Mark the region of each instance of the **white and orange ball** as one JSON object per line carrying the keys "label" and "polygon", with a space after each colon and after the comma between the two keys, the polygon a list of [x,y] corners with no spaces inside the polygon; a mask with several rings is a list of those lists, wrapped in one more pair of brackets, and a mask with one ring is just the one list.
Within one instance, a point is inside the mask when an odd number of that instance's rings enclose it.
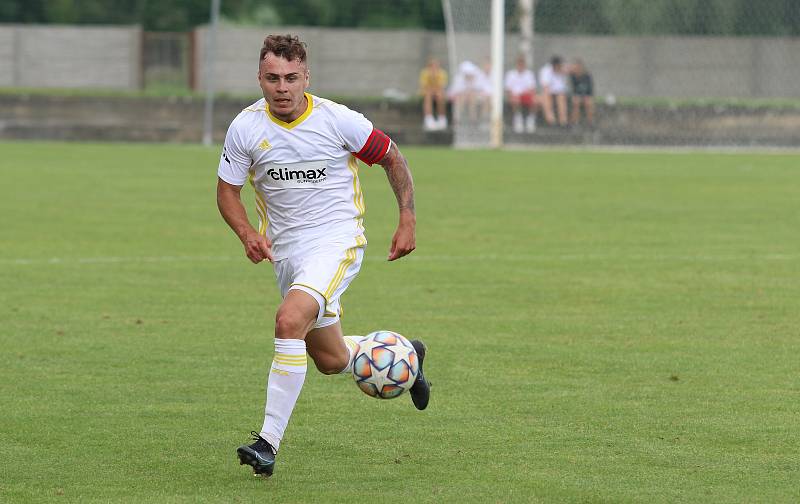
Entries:
{"label": "white and orange ball", "polygon": [[389,399],[397,397],[412,387],[419,371],[419,362],[418,357],[412,345],[405,337],[392,331],[380,330],[369,334],[360,341],[356,353],[352,371],[355,382],[364,393],[373,397],[384,399]]}

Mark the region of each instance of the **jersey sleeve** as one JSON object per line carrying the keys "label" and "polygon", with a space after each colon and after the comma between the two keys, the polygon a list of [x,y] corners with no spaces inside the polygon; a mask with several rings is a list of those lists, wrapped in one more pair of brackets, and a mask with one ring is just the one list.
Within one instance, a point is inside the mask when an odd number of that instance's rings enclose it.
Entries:
{"label": "jersey sleeve", "polygon": [[374,128],[364,145],[359,151],[354,153],[357,158],[369,165],[376,163],[383,159],[391,145],[391,140],[385,133],[378,129]]}
{"label": "jersey sleeve", "polygon": [[342,106],[337,114],[338,126],[346,147],[359,159],[369,165],[379,162],[387,153],[391,144],[389,137],[379,129],[375,128],[369,120],[361,114]]}
{"label": "jersey sleeve", "polygon": [[240,131],[240,122],[235,120],[231,124],[227,132],[225,141],[220,159],[218,170],[218,177],[227,183],[238,186],[244,185],[247,180],[251,164],[251,159]]}

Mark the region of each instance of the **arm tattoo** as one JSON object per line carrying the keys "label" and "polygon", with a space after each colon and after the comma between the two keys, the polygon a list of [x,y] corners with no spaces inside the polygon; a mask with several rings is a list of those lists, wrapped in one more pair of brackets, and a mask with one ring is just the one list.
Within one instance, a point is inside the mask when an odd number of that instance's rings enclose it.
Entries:
{"label": "arm tattoo", "polygon": [[414,213],[415,209],[414,204],[414,189],[412,176],[406,160],[394,143],[392,143],[388,152],[379,163],[385,170],[391,187],[397,199],[400,211],[407,209]]}

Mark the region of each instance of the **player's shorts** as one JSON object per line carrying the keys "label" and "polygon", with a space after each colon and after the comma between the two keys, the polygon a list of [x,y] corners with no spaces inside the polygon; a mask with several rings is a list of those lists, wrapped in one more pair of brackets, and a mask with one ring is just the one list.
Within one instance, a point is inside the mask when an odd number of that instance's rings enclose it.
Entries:
{"label": "player's shorts", "polygon": [[527,107],[532,107],[535,102],[536,104],[536,93],[529,91],[526,93],[519,94],[515,96],[521,105],[525,105]]}
{"label": "player's shorts", "polygon": [[273,265],[281,295],[285,297],[289,290],[296,289],[308,293],[318,302],[320,309],[314,328],[327,327],[337,322],[342,314],[340,298],[360,270],[366,245],[366,239],[362,235],[353,242],[345,243],[330,243],[325,246],[315,247],[301,254],[297,254],[277,261]]}

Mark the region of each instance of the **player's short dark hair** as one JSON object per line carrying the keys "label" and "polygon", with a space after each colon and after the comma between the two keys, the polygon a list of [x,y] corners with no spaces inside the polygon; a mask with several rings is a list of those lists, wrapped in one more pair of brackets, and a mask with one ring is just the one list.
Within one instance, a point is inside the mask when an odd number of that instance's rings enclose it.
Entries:
{"label": "player's short dark hair", "polygon": [[563,63],[563,59],[561,57],[557,55],[553,55],[550,61],[550,62],[552,66],[556,66],[561,64]]}
{"label": "player's short dark hair", "polygon": [[259,63],[263,60],[267,53],[272,53],[289,61],[299,60],[300,62],[305,63],[307,58],[306,49],[306,44],[300,40],[298,36],[288,35],[268,35],[264,40],[260,53]]}

